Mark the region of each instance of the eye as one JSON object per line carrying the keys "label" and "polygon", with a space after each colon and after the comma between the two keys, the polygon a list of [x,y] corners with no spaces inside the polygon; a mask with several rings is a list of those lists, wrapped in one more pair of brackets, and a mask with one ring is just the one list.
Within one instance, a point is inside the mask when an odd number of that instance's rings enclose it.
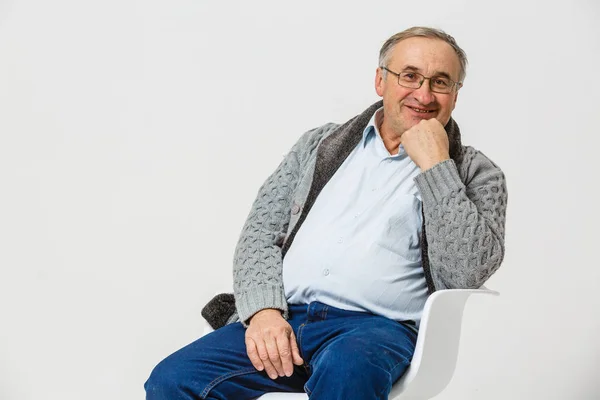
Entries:
{"label": "eye", "polygon": [[402,74],[401,72],[400,78],[405,81],[410,82],[416,81],[418,80],[418,76],[416,73],[410,72],[403,72]]}
{"label": "eye", "polygon": [[435,86],[440,87],[446,87],[450,86],[450,82],[448,79],[441,77],[437,77],[432,79]]}

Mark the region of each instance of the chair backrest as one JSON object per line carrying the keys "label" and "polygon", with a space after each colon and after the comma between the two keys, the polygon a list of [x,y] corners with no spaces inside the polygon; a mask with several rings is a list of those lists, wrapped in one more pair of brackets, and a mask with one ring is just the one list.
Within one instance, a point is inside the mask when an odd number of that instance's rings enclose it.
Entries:
{"label": "chair backrest", "polygon": [[473,294],[499,295],[499,293],[482,287],[481,289],[464,289],[440,290],[432,294],[427,300],[424,309],[414,355],[409,368],[399,381],[395,383],[390,394],[389,399],[414,398],[424,399],[433,397],[441,392],[449,383],[454,373],[457,361],[461,332],[463,311],[467,300]]}

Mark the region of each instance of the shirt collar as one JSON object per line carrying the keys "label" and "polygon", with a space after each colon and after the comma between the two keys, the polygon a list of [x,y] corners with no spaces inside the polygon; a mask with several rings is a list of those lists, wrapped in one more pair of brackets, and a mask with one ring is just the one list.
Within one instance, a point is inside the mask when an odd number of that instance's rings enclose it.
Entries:
{"label": "shirt collar", "polygon": [[[365,147],[372,136],[376,137],[380,141],[382,146],[385,148],[379,129],[383,120],[384,114],[384,110],[383,105],[374,113],[363,131],[362,142],[363,148]],[[398,153],[391,157],[397,157],[401,156],[405,152],[404,147],[400,144]]]}
{"label": "shirt collar", "polygon": [[383,118],[383,106],[377,110],[375,112],[371,117],[368,123],[363,131],[363,139],[362,137],[363,146],[366,146],[367,140],[371,135],[371,134],[375,134],[380,137],[380,133],[378,128]]}

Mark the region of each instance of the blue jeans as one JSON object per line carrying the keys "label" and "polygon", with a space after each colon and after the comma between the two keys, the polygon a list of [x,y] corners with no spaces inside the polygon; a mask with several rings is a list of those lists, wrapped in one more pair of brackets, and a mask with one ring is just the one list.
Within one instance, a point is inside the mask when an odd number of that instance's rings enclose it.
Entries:
{"label": "blue jeans", "polygon": [[294,373],[289,377],[269,378],[265,371],[256,371],[247,356],[245,342],[245,329],[239,322],[225,326],[199,339],[171,355],[157,365],[145,385],[147,400],[181,400],[204,399],[239,400],[254,399],[268,392],[307,392],[310,398],[319,400],[348,399],[372,400],[387,399],[393,383],[402,375],[410,364],[415,346],[417,334],[405,324],[368,313],[342,310],[319,302],[313,302],[307,305],[289,305],[289,322],[296,336],[301,356],[306,364],[294,367]]}

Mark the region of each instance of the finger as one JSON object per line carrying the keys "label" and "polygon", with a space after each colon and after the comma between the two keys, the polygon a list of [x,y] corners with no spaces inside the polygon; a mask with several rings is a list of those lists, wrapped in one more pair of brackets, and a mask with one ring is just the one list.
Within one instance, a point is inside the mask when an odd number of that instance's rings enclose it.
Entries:
{"label": "finger", "polygon": [[271,379],[275,379],[278,377],[278,373],[276,369],[271,362],[269,354],[266,346],[265,345],[264,340],[257,340],[257,348],[259,357],[263,364],[266,372]]}
{"label": "finger", "polygon": [[265,339],[267,351],[271,362],[275,368],[279,376],[285,376],[284,372],[276,342],[272,337]]}
{"label": "finger", "polygon": [[284,333],[284,334],[278,336],[276,340],[282,366],[285,376],[291,376],[293,373],[293,366],[291,354],[290,339],[288,335]]}
{"label": "finger", "polygon": [[300,353],[296,338],[294,333],[292,332],[290,336],[291,351],[292,353],[293,363],[297,365],[303,365],[304,361],[300,355]]}
{"label": "finger", "polygon": [[265,366],[265,371],[269,377],[273,380],[277,379],[279,376],[277,371],[269,359],[267,358],[268,359],[262,362]]}
{"label": "finger", "polygon": [[245,339],[247,354],[253,366],[259,371],[264,370],[264,365],[262,361],[259,356],[257,347],[255,341],[248,337]]}

